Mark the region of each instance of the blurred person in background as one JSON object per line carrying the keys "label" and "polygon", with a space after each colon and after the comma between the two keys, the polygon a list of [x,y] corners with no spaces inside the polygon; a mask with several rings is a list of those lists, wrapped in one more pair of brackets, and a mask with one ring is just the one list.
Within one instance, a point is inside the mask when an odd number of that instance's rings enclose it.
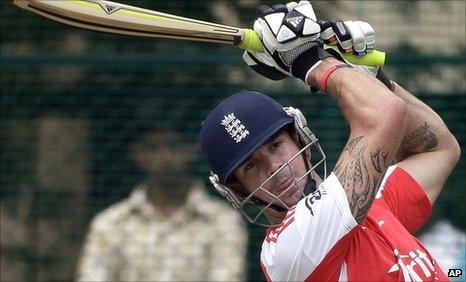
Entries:
{"label": "blurred person in background", "polygon": [[235,281],[244,279],[244,268],[247,240],[247,234],[239,215],[224,206],[222,202],[207,195],[202,185],[191,177],[193,146],[186,141],[175,130],[157,125],[150,124],[138,124],[133,134],[129,152],[131,159],[147,174],[134,188],[129,197],[111,206],[95,216],[91,224],[78,264],[76,279],[80,281]]}

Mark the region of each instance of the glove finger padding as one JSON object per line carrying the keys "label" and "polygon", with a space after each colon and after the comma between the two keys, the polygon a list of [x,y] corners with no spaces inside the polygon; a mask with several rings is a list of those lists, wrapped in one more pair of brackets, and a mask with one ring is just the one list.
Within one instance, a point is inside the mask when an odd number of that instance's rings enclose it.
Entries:
{"label": "glove finger padding", "polygon": [[342,51],[346,53],[353,52],[352,46],[353,47],[351,35],[348,31],[343,21],[337,18],[338,19],[334,19],[327,21],[319,21],[322,29],[323,30],[321,36],[322,39],[329,44],[335,45],[336,44]]}
{"label": "glove finger padding", "polygon": [[287,6],[283,4],[275,4],[272,8],[274,11],[279,13],[280,12],[286,13],[289,12]]}
{"label": "glove finger padding", "polygon": [[366,43],[364,35],[362,31],[357,23],[352,21],[345,21],[344,24],[346,26],[347,30],[351,36],[352,41],[352,45],[353,51],[356,55],[361,56],[365,54],[366,54]]}
{"label": "glove finger padding", "polygon": [[255,31],[264,42],[268,51],[272,53],[277,49],[284,50],[288,50],[290,46],[285,45],[288,42],[293,41],[297,38],[311,37],[306,40],[314,40],[318,38],[320,33],[320,26],[316,21],[316,17],[312,6],[306,1],[302,1],[298,4],[291,2],[286,5],[277,5],[273,7],[263,6],[259,7],[258,11],[261,17],[255,22],[254,27]]}
{"label": "glove finger padding", "polygon": [[[288,10],[289,13],[291,11],[299,5],[297,2],[290,2],[286,4],[286,6]],[[299,2],[301,3],[304,1]]]}
{"label": "glove finger padding", "polygon": [[275,12],[270,6],[264,5],[262,5],[258,7],[257,10],[258,15],[262,17],[264,16]]}
{"label": "glove finger padding", "polygon": [[338,46],[340,50],[346,53],[352,53],[358,56],[362,56],[375,49],[375,31],[369,23],[361,21],[343,21],[339,19],[333,19],[329,21],[318,21],[322,29],[321,37],[325,43]]}
{"label": "glove finger padding", "polygon": [[[323,43],[320,37],[321,28],[317,21],[312,5],[307,1],[300,1],[299,3],[291,2],[285,5],[276,5],[272,7],[266,6],[262,6],[258,8],[260,16],[254,23],[254,29],[263,43],[265,50],[264,55],[254,52],[249,51],[245,53],[243,57],[250,67],[262,75],[274,79],[281,79],[283,74],[295,76],[305,80],[305,76],[309,70],[319,63],[324,58],[330,56],[321,49]],[[299,56],[306,53],[306,56]]]}
{"label": "glove finger padding", "polygon": [[356,21],[355,23],[358,25],[364,36],[366,43],[367,52],[370,52],[375,49],[375,32],[373,28],[369,23],[361,21]]}

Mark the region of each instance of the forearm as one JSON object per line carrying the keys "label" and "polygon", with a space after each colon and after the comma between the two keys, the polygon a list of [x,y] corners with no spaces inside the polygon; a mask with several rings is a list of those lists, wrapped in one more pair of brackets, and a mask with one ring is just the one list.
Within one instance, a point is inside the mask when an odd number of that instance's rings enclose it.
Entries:
{"label": "forearm", "polygon": [[[399,109],[397,106],[402,100],[397,97],[379,81],[377,79],[350,68],[343,68],[337,70],[328,78],[327,91],[330,97],[337,102],[350,126],[351,130],[355,131],[362,130],[369,130],[383,126],[387,122],[391,121],[386,117]],[[308,83],[312,85],[319,85],[320,79],[328,68],[333,65],[337,65],[342,63],[335,59],[330,58],[323,61],[321,65],[312,72],[308,77]]]}

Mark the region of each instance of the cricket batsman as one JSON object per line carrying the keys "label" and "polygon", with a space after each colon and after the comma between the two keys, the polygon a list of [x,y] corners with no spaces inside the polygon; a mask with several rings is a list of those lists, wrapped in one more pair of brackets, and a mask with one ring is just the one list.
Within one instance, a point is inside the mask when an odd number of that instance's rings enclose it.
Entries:
{"label": "cricket batsman", "polygon": [[[375,42],[374,31],[369,24],[359,21],[350,22],[318,20],[309,1],[259,8],[260,16],[253,25],[266,49],[264,53],[246,51],[244,55],[245,62],[259,74],[272,79],[294,77],[315,88],[325,91],[339,106],[349,126],[348,140],[334,168],[327,176],[325,153],[302,113],[297,108],[285,107],[264,94],[248,91],[236,93],[219,103],[204,120],[200,134],[201,149],[211,169],[210,179],[217,191],[250,221],[267,227],[260,258],[261,266],[268,281],[448,281],[446,275],[426,248],[413,235],[427,220],[447,178],[457,163],[460,155],[459,145],[442,120],[433,110],[395,82],[389,80],[378,68],[352,65],[342,60],[338,53],[348,51],[361,55],[373,50]],[[337,51],[323,48],[323,41],[338,46]]]}

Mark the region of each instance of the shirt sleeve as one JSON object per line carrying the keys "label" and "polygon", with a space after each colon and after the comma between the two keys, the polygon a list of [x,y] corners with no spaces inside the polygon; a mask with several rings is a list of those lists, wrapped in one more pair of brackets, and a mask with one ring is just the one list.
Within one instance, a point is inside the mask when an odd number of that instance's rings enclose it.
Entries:
{"label": "shirt sleeve", "polygon": [[97,215],[97,218],[93,220],[88,233],[78,262],[76,276],[76,281],[118,281],[118,271],[119,267],[116,260],[119,256],[115,253],[115,249],[108,237],[110,234],[106,232],[104,228],[102,228],[102,224]]}
{"label": "shirt sleeve", "polygon": [[425,192],[419,183],[404,169],[396,166],[393,166],[388,168],[381,185],[381,187],[375,199],[382,199],[391,211],[411,234],[413,234],[425,223],[432,213],[432,207]]}

